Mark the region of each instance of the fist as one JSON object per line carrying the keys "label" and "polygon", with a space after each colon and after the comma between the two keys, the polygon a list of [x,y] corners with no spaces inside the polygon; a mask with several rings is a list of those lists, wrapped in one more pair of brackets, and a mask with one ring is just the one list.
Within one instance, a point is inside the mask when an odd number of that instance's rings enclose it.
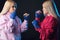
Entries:
{"label": "fist", "polygon": [[41,14],[39,13],[43,13],[39,10],[34,13],[36,13]]}
{"label": "fist", "polygon": [[39,28],[40,26],[39,27],[39,22],[37,20],[33,20],[35,21],[32,21],[32,23],[34,27],[35,28]]}
{"label": "fist", "polygon": [[28,17],[29,15],[30,14],[26,13],[22,15]]}
{"label": "fist", "polygon": [[23,14],[25,20],[29,20],[29,15],[30,14],[27,13]]}

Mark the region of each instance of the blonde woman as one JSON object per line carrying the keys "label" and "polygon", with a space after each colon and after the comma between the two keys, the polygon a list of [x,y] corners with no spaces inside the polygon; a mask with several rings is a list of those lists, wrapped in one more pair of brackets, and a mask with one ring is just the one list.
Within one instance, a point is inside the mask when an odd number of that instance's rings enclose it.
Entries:
{"label": "blonde woman", "polygon": [[[0,14],[0,40],[21,40],[21,36],[20,33],[26,30],[27,30],[26,24],[27,26],[27,20],[24,20],[23,24],[22,22],[21,24],[21,19],[17,16],[16,15],[16,11],[17,5],[14,1],[10,0],[12,1],[6,1],[1,13]],[[14,31],[16,32],[13,32],[13,30],[15,28],[17,29],[15,30]],[[23,27],[23,25],[24,25],[24,26]],[[23,30],[22,31],[22,29],[23,29]],[[15,33],[16,33],[16,34],[15,35]]]}
{"label": "blonde woman", "polygon": [[[2,11],[0,14],[0,33],[1,37],[0,35],[0,40],[15,40],[14,36],[12,32],[12,28],[11,28],[13,21],[13,19],[10,19],[10,13],[12,13],[14,11],[11,12],[11,7],[16,4],[12,1],[6,1]],[[14,10],[16,10],[15,8]],[[8,37],[9,36],[11,37]]]}
{"label": "blonde woman", "polygon": [[[40,21],[41,19],[42,16],[43,17],[41,12],[39,11],[36,12],[36,14],[38,17],[35,17],[35,20],[37,20],[32,22],[36,30],[39,31],[40,35],[40,39],[43,40],[57,40],[57,33],[56,35],[57,31],[58,24],[57,26],[58,22],[58,18],[54,10],[53,5],[51,1],[46,1],[42,4],[43,8],[43,13],[45,17],[42,21]],[[36,23],[36,26],[38,22],[38,27],[37,25],[36,27],[34,23]],[[40,17],[39,17],[39,16],[40,16]]]}

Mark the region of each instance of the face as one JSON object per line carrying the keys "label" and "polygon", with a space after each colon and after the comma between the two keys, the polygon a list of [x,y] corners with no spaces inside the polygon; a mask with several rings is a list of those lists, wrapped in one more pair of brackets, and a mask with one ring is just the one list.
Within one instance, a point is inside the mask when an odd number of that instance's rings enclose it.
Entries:
{"label": "face", "polygon": [[10,13],[14,12],[16,9],[16,5],[12,4],[12,5],[9,10]]}
{"label": "face", "polygon": [[46,15],[48,14],[47,9],[43,4],[43,8],[42,11],[43,9],[43,14]]}

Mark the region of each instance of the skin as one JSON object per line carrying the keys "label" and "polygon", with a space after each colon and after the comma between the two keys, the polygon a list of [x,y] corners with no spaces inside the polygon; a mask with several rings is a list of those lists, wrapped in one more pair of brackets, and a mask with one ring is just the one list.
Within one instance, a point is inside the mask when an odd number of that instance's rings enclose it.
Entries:
{"label": "skin", "polygon": [[48,14],[48,12],[45,6],[46,5],[43,5],[43,9],[41,10],[43,10],[43,14],[46,15]]}
{"label": "skin", "polygon": [[17,9],[14,7],[16,5],[12,4],[9,10],[10,14],[11,13]]}

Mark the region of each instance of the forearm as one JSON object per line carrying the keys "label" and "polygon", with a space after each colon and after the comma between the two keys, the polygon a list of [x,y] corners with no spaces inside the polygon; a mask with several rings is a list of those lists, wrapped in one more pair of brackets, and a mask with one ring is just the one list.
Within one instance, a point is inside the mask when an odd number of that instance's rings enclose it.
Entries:
{"label": "forearm", "polygon": [[41,12],[41,14],[35,13],[35,20],[39,22],[41,22],[43,20],[44,16]]}
{"label": "forearm", "polygon": [[41,19],[43,16],[43,14],[41,14],[35,13],[35,19],[36,20],[32,21],[33,26],[36,28],[40,28]]}
{"label": "forearm", "polygon": [[21,25],[21,32],[23,32],[27,30],[28,28],[28,21],[26,20],[25,19]]}

